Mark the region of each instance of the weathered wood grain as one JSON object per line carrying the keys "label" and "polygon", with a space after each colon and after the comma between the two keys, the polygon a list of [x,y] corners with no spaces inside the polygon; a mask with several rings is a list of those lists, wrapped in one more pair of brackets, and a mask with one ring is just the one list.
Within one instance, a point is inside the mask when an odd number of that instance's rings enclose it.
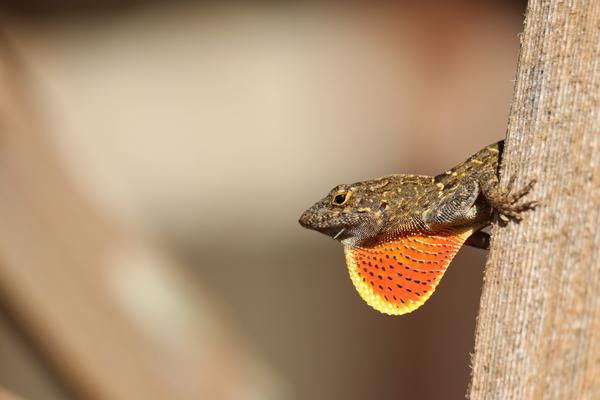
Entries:
{"label": "weathered wood grain", "polygon": [[505,184],[510,176],[518,175],[517,184],[523,184],[535,177],[538,183],[531,197],[542,201],[542,206],[528,215],[522,223],[494,229],[492,246],[485,273],[485,280],[477,326],[472,381],[469,394],[471,399],[600,399],[600,223],[600,147],[600,2],[579,0],[564,1],[532,0],[528,5],[508,131],[502,179]]}

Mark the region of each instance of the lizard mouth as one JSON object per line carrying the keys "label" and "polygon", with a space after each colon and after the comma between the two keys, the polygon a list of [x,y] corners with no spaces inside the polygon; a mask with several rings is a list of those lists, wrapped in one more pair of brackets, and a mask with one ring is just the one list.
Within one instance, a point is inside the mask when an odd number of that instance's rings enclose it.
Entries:
{"label": "lizard mouth", "polygon": [[335,226],[331,226],[333,227],[319,228],[312,228],[315,230],[326,235],[331,237],[335,240],[341,241],[349,237],[349,229],[343,227]]}
{"label": "lizard mouth", "polygon": [[319,218],[309,211],[305,211],[299,219],[299,223],[305,228],[319,232],[331,237],[335,240],[341,241],[351,236],[348,227],[341,224],[336,224],[323,218]]}

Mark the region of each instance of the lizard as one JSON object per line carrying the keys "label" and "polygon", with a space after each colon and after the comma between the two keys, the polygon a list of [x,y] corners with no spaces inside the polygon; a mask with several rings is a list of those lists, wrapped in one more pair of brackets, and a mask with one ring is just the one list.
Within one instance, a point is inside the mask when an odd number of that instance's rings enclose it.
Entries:
{"label": "lizard", "polygon": [[363,300],[374,309],[389,315],[400,315],[412,312],[425,303],[434,292],[450,263],[463,244],[488,250],[490,237],[483,229],[496,221],[507,224],[509,220],[520,221],[525,212],[536,207],[538,202],[522,200],[535,185],[535,180],[514,191],[514,176],[505,188],[500,185],[499,170],[505,141],[501,141],[484,148],[456,166],[436,176],[394,174],[370,180],[336,186],[322,199],[304,212],[298,220],[302,226],[329,236],[343,245],[347,267],[352,281]]}

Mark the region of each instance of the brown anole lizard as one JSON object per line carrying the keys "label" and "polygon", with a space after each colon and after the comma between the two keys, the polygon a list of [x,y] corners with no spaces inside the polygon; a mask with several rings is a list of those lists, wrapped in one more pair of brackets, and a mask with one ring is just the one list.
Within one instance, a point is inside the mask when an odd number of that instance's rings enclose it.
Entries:
{"label": "brown anole lizard", "polygon": [[514,178],[505,189],[499,185],[499,165],[503,149],[502,141],[485,148],[455,167],[436,176],[397,174],[351,184],[338,185],[326,196],[303,213],[299,221],[302,226],[326,234],[343,244],[348,268],[353,283],[363,299],[371,306],[381,312],[394,315],[401,315],[417,309],[431,296],[453,258],[463,244],[486,249],[489,247],[489,235],[480,230],[492,223],[494,215],[498,215],[501,221],[520,220],[523,212],[537,206],[535,201],[521,201],[534,185],[534,180],[519,190],[512,189]]}

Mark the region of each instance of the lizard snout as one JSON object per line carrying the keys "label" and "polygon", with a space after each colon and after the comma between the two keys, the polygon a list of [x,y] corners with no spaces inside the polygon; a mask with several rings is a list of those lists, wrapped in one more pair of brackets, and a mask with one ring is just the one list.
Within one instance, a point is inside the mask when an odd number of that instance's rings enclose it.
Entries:
{"label": "lizard snout", "polygon": [[311,216],[309,212],[310,211],[306,211],[304,212],[303,212],[298,221],[302,227],[309,228],[311,227]]}
{"label": "lizard snout", "polygon": [[327,228],[329,225],[326,218],[319,212],[315,212],[313,208],[307,210],[300,216],[299,221],[300,225],[306,228],[314,230],[321,231],[323,228]]}

